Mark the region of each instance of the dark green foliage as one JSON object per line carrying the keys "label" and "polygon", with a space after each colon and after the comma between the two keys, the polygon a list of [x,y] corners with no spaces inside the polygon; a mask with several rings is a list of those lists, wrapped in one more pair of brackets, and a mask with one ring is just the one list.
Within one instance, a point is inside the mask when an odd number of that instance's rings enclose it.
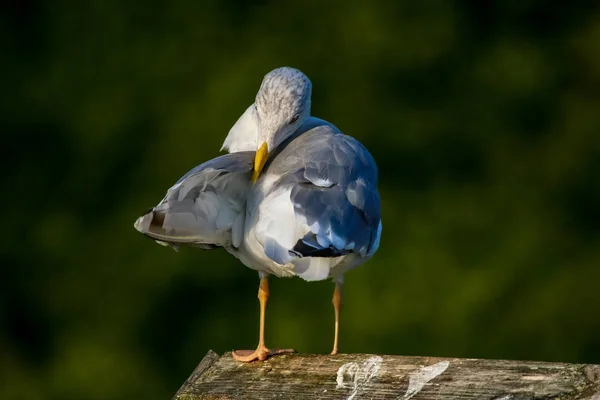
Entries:
{"label": "dark green foliage", "polygon": [[[2,93],[0,105],[3,168],[0,315],[0,399],[93,399],[170,398],[210,347],[219,352],[255,346],[258,332],[257,275],[223,251],[182,250],[179,254],[155,244],[132,229],[136,217],[160,200],[167,188],[192,167],[216,155],[230,127],[252,101],[264,73],[284,64],[302,69],[314,82],[313,112],[366,144],[379,164],[384,229],[380,250],[372,261],[347,275],[341,330],[341,351],[350,352],[545,360],[600,363],[600,19],[598,2],[566,3],[559,6],[536,0],[517,2],[466,1],[301,3],[220,1],[183,1],[143,3],[53,1],[21,1],[5,8],[0,18]],[[273,279],[267,318],[267,343],[274,347],[293,347],[302,352],[329,352],[333,335],[332,284]]]}

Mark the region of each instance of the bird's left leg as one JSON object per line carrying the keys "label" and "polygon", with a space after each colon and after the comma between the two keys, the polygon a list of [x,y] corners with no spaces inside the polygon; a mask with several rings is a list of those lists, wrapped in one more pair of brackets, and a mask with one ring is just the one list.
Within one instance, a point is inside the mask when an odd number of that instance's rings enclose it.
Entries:
{"label": "bird's left leg", "polygon": [[335,317],[335,328],[333,349],[330,355],[334,355],[338,354],[338,347],[339,325],[339,318],[341,309],[342,301],[342,279],[334,279],[335,287],[333,296],[332,303],[334,307]]}
{"label": "bird's left leg", "polygon": [[296,352],[292,349],[277,349],[271,350],[266,347],[264,338],[265,324],[266,305],[269,294],[269,288],[267,275],[261,277],[258,294],[258,298],[260,303],[260,325],[259,342],[256,351],[244,350],[239,350],[232,353],[233,358],[239,361],[246,362],[250,362],[258,359],[262,361],[273,355]]}

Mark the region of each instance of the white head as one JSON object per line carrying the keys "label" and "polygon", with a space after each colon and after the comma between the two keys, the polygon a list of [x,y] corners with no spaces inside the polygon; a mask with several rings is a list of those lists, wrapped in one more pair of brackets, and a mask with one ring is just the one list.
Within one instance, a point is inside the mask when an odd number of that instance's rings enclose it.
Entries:
{"label": "white head", "polygon": [[255,175],[252,179],[256,180],[262,168],[268,157],[268,153],[272,152],[275,148],[294,133],[310,115],[312,85],[308,77],[298,70],[290,67],[282,67],[269,72],[264,78],[255,99],[257,131],[257,153],[255,163]]}
{"label": "white head", "polygon": [[267,143],[269,153],[288,137],[293,134],[310,114],[312,84],[306,75],[296,69],[288,67],[282,67],[269,72],[264,78],[255,99],[258,131],[258,144]]}

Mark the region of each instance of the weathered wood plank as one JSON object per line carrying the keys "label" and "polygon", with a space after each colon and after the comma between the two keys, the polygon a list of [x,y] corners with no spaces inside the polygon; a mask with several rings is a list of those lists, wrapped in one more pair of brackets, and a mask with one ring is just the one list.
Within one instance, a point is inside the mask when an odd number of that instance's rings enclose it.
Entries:
{"label": "weathered wood plank", "polygon": [[589,365],[542,362],[391,356],[383,356],[363,354],[344,354],[335,356],[298,354],[273,357],[265,361],[247,364],[236,362],[229,353],[219,357],[215,352],[210,351],[175,396],[176,400],[225,399],[364,399],[431,400],[446,399],[533,400],[552,399],[569,400],[573,399],[600,400],[600,365]]}

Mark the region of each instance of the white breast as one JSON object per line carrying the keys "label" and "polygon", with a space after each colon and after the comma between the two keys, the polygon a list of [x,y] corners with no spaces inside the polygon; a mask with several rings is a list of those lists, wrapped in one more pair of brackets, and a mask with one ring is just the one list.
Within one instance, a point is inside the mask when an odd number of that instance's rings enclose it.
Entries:
{"label": "white breast", "polygon": [[[327,279],[331,274],[331,270],[344,260],[346,256],[333,258],[305,257],[301,258],[288,253],[296,243],[310,231],[309,227],[303,219],[296,216],[290,197],[291,187],[284,188],[270,192],[266,189],[276,182],[277,177],[265,176],[259,183],[248,200],[244,233],[244,237],[240,249],[240,260],[250,268],[283,277],[290,276],[298,276],[307,281],[315,281]],[[276,243],[275,250],[280,252],[281,258],[288,258],[286,263],[278,263],[266,255],[268,245]],[[267,197],[262,194],[268,192]]]}

